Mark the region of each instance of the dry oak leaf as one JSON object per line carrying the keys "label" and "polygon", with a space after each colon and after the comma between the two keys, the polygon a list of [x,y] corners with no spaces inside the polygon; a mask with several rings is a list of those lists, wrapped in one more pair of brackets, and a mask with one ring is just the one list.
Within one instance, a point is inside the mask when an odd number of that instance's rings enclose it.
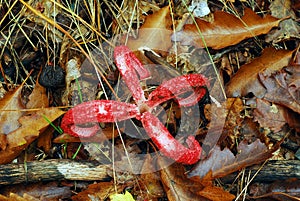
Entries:
{"label": "dry oak leaf", "polygon": [[165,167],[160,171],[162,183],[167,194],[168,200],[173,201],[187,200],[200,201],[206,200],[223,201],[229,201],[234,200],[235,196],[224,190],[222,188],[213,186],[212,180],[207,181],[206,179],[202,180],[198,178],[188,179],[185,173],[185,170],[182,164],[176,163],[171,164],[173,165],[167,166],[164,164],[165,160],[159,160],[160,166]]}
{"label": "dry oak leaf", "polygon": [[72,200],[76,201],[89,200],[105,200],[111,195],[115,194],[116,192],[114,187],[116,187],[118,192],[122,192],[123,189],[121,185],[116,185],[112,182],[101,182],[99,183],[90,184],[88,187],[88,188],[73,196],[72,195]]}
{"label": "dry oak leaf", "polygon": [[4,98],[0,100],[0,133],[5,134],[7,134],[19,128],[20,124],[19,125],[18,119],[22,116],[23,112],[20,110],[25,108],[23,106],[21,103],[20,99],[22,87],[20,86],[13,91],[11,92],[7,92]]}
{"label": "dry oak leaf", "polygon": [[234,141],[238,132],[238,128],[242,125],[243,119],[240,114],[244,108],[242,100],[239,98],[227,98],[226,101],[222,102],[221,107],[220,107],[215,104],[207,104],[204,111],[205,115],[209,122],[207,134],[203,142],[203,147],[202,145],[203,150],[201,158],[204,158],[216,144],[219,144],[223,142],[229,144],[235,144],[230,141]]}
{"label": "dry oak leaf", "polygon": [[164,196],[165,194],[163,189],[159,172],[157,172],[155,168],[156,163],[156,159],[154,163],[153,157],[151,157],[148,153],[142,168],[145,173],[140,175],[140,182],[139,186],[141,186],[141,189],[144,193],[146,198],[147,196],[150,200],[159,198]]}
{"label": "dry oak leaf", "polygon": [[237,149],[239,153],[236,156],[227,148],[221,151],[219,146],[215,146],[206,159],[200,161],[193,169],[188,175],[189,177],[200,176],[201,179],[208,174],[211,170],[212,178],[218,178],[223,177],[248,166],[260,163],[266,160],[272,156],[274,151],[276,151],[279,145],[279,143],[271,149],[268,149],[268,147],[257,139],[257,140],[250,144],[245,141],[243,141],[238,145]]}
{"label": "dry oak leaf", "polygon": [[[113,127],[105,127],[107,128],[102,128],[100,132],[93,136],[88,138],[81,138],[72,136],[66,133],[64,133],[58,136],[54,139],[53,138],[53,143],[64,143],[69,142],[67,143],[74,142],[103,142],[103,141],[112,139],[113,135],[112,136],[113,132],[115,132]],[[124,128],[120,128],[120,131],[123,132],[124,130]],[[114,136],[117,137],[118,135]]]}
{"label": "dry oak leaf", "polygon": [[289,108],[294,111],[300,114],[300,70],[299,65],[295,66],[290,66],[286,67],[279,71],[273,74],[268,76],[261,73],[259,75],[260,80],[263,84],[267,91],[264,97],[265,100],[282,105]]}
{"label": "dry oak leaf", "polygon": [[[1,194],[5,196],[10,196],[12,193],[16,195],[22,196],[27,201],[33,200],[38,201],[44,200],[45,201],[49,201],[62,200],[66,198],[68,198],[72,195],[72,191],[70,186],[62,186],[59,182],[55,181],[54,182],[50,182],[44,183],[40,182],[34,183],[27,183],[25,186],[24,183],[23,183],[15,185],[11,185],[3,186],[1,189]],[[27,174],[29,174],[34,175],[38,177],[39,173],[33,172]],[[20,175],[18,175],[18,178],[23,177]],[[19,167],[14,167],[14,168],[18,168]],[[1,196],[0,199],[2,201]],[[12,169],[13,170],[13,167],[11,167]],[[42,173],[39,174],[43,174],[43,171]]]}
{"label": "dry oak leaf", "polygon": [[37,82],[32,92],[29,97],[29,100],[26,105],[26,108],[30,109],[39,108],[47,108],[49,106],[49,102],[48,97],[46,91],[46,89]]}
{"label": "dry oak leaf", "polygon": [[[186,24],[182,31],[178,32],[172,36],[172,40],[176,41],[180,41],[184,45],[193,45],[197,47],[205,47],[201,36],[202,35],[206,45],[214,49],[219,49],[233,45],[237,44],[243,40],[249,38],[259,35],[268,33],[272,28],[277,26],[281,20],[268,15],[263,18],[256,14],[250,9],[246,8],[244,12],[244,15],[241,19],[233,15],[223,11],[218,11],[214,12],[214,20],[212,23],[196,18],[197,27],[195,24]],[[200,29],[201,34],[199,32]]]}
{"label": "dry oak leaf", "polygon": [[266,42],[271,42],[275,43],[279,42],[283,40],[287,40],[291,38],[300,38],[300,26],[298,22],[297,23],[297,18],[295,13],[292,8],[291,0],[275,0],[270,3],[270,4],[269,8],[273,17],[280,18],[284,18],[291,17],[290,19],[286,19],[281,22],[278,29],[273,29],[275,30],[270,31],[266,37]]}
{"label": "dry oak leaf", "polygon": [[285,180],[281,179],[276,181],[272,183],[256,183],[252,184],[249,188],[249,197],[250,199],[259,200],[268,200],[289,201],[299,201],[300,193],[299,194],[300,184],[300,180],[296,178],[293,178]]}
{"label": "dry oak leaf", "polygon": [[148,16],[147,17],[145,22],[138,31],[138,38],[136,39],[132,38],[134,37],[129,38],[129,39],[126,45],[132,50],[134,51],[141,47],[145,46],[151,49],[166,52],[172,45],[171,39],[171,35],[173,32],[171,28],[172,24],[172,18],[171,20],[170,10],[169,6],[167,6],[162,8],[158,11]]}
{"label": "dry oak leaf", "polygon": [[40,200],[26,193],[23,194],[23,196],[17,195],[19,194],[11,193],[10,192],[9,196],[6,197],[6,196],[0,194],[0,200],[3,201],[38,201]]}
{"label": "dry oak leaf", "polygon": [[6,138],[7,142],[6,150],[0,150],[0,164],[5,164],[10,162],[22,152],[24,148],[25,148],[33,141],[37,138],[42,130],[46,128],[50,124],[43,118],[46,117],[51,123],[65,112],[57,108],[45,108],[40,110],[35,113],[32,113],[26,116],[22,116],[19,121],[22,126],[16,130],[9,133]]}
{"label": "dry oak leaf", "polygon": [[268,76],[277,71],[288,65],[292,55],[293,51],[283,50],[277,50],[273,48],[265,48],[263,53],[260,57],[256,58],[250,63],[243,65],[231,79],[226,86],[226,93],[228,97],[245,97],[248,93],[252,92],[257,98],[262,98],[266,92],[265,86],[263,86],[258,78],[258,74],[260,73],[266,76]]}
{"label": "dry oak leaf", "polygon": [[265,100],[261,99],[256,99],[256,107],[253,112],[254,119],[260,124],[260,127],[268,128],[274,132],[279,132],[286,123],[286,121],[285,117],[286,117],[290,116],[288,115],[289,111],[284,107],[276,104],[273,104]]}

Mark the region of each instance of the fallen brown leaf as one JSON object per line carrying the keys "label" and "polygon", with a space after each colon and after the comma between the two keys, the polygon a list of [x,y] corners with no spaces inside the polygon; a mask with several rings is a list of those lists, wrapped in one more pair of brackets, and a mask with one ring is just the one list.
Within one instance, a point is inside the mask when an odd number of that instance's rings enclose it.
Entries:
{"label": "fallen brown leaf", "polygon": [[[84,190],[76,195],[72,196],[72,200],[76,201],[89,200],[93,200],[95,199],[100,200],[104,200],[110,196],[108,195],[111,195],[115,193],[114,184],[113,182],[102,182],[98,183],[89,185],[87,189],[85,190]],[[121,191],[120,186],[118,186],[119,193]]]}
{"label": "fallen brown leaf", "polygon": [[285,118],[285,114],[288,112],[285,108],[281,106],[276,104],[272,104],[269,102],[261,99],[257,99],[256,102],[256,107],[253,113],[254,118],[260,125],[260,127],[268,128],[274,132],[279,132],[286,122]]}
{"label": "fallen brown leaf", "polygon": [[12,194],[19,195],[17,196],[22,196],[26,201],[35,200],[33,201],[42,200],[46,200],[53,201],[68,198],[72,195],[71,187],[66,186],[62,186],[58,183],[60,182],[54,182],[44,183],[38,182],[40,183],[26,184],[27,185],[21,184],[9,186],[5,186],[1,188],[1,193],[2,195],[11,197]]}
{"label": "fallen brown leaf", "polygon": [[288,201],[299,201],[299,197],[300,195],[299,191],[300,187],[300,182],[299,180],[295,178],[296,179],[280,180],[276,181],[272,183],[255,183],[250,186],[250,191],[249,193],[252,199],[261,199],[265,198],[265,200],[269,200]]}
{"label": "fallen brown leaf", "polygon": [[235,196],[231,194],[226,191],[224,191],[221,187],[213,186],[206,186],[200,193],[200,195],[208,199],[208,200],[219,201],[232,201],[235,197]]}
{"label": "fallen brown leaf", "polygon": [[[246,38],[250,38],[259,35],[268,33],[271,29],[279,24],[280,20],[269,15],[267,15],[263,18],[256,14],[250,9],[246,8],[244,14],[244,15],[241,19],[233,15],[223,11],[216,11],[214,14],[214,21],[211,23],[200,19],[196,19],[197,26],[194,24],[186,24],[182,31],[176,33],[172,38],[174,40],[179,41],[184,45],[193,45],[197,47],[203,47],[205,46],[202,40],[202,35],[206,45],[215,49],[219,49],[233,45],[237,44]],[[199,33],[198,27],[200,28],[201,34]]]}
{"label": "fallen brown leaf", "polygon": [[290,66],[282,69],[271,75],[265,75],[259,72],[259,77],[263,85],[266,89],[266,93],[264,97],[265,100],[285,106],[300,114],[300,74],[299,65],[297,66]]}
{"label": "fallen brown leaf", "polygon": [[290,127],[295,129],[298,132],[300,132],[300,123],[299,118],[300,120],[300,114],[297,113],[290,110],[291,111],[288,111],[286,112],[284,118],[285,116],[286,121]]}
{"label": "fallen brown leaf", "polygon": [[49,102],[48,97],[46,93],[46,89],[37,82],[36,82],[35,86],[32,92],[29,97],[29,100],[26,105],[26,108],[30,109],[39,108],[47,108],[49,106]]}
{"label": "fallen brown leaf", "polygon": [[50,152],[52,147],[52,140],[55,129],[52,127],[48,127],[44,132],[40,134],[38,139],[37,140],[37,147],[38,147],[42,150],[43,150],[48,156]]}
{"label": "fallen brown leaf", "polygon": [[229,98],[224,102],[222,104],[220,108],[215,104],[206,105],[205,110],[205,116],[208,120],[211,123],[207,126],[208,130],[207,134],[203,143],[203,151],[201,157],[205,157],[215,145],[224,142],[232,146],[235,144],[230,142],[234,141],[238,133],[237,128],[242,125],[243,119],[240,114],[244,107],[241,98]]}
{"label": "fallen brown leaf", "polygon": [[270,3],[270,4],[269,8],[273,17],[279,18],[283,18],[290,17],[289,19],[286,19],[281,22],[280,21],[279,28],[277,29],[273,29],[275,30],[270,31],[266,37],[266,42],[271,42],[275,43],[292,38],[300,38],[300,27],[298,22],[297,24],[297,18],[295,13],[292,8],[292,5],[290,0],[275,0]]}
{"label": "fallen brown leaf", "polygon": [[[55,143],[75,142],[103,142],[103,141],[112,139],[114,131],[112,127],[107,127],[100,130],[102,131],[96,134],[96,135],[89,138],[83,138],[75,137],[65,133],[56,137],[53,141]],[[120,130],[122,133],[124,129],[122,128],[120,128]],[[115,137],[119,136],[117,135],[113,136]]]}
{"label": "fallen brown leaf", "polygon": [[132,50],[139,50],[137,49],[143,46],[146,46],[154,50],[164,51],[165,52],[172,46],[171,39],[172,30],[171,29],[172,23],[169,6],[167,6],[162,8],[158,11],[151,15],[147,16],[145,23],[143,24],[139,30],[137,39],[135,39],[131,37],[128,41],[127,46]]}
{"label": "fallen brown leaf", "polygon": [[7,135],[5,134],[0,134],[0,150],[2,150],[6,149],[7,143],[7,138],[6,140]]}
{"label": "fallen brown leaf", "polygon": [[281,50],[277,50],[273,48],[266,48],[263,52],[262,56],[255,59],[250,63],[243,65],[231,79],[226,87],[226,93],[228,97],[241,97],[246,95],[251,92],[258,98],[262,98],[266,92],[265,87],[261,83],[258,78],[258,74],[260,73],[266,76],[270,75],[283,67],[288,65],[292,55],[293,51]]}
{"label": "fallen brown leaf", "polygon": [[13,91],[11,92],[7,92],[4,98],[0,100],[0,133],[5,134],[7,134],[19,128],[20,126],[20,122],[19,124],[18,120],[22,115],[24,113],[19,110],[24,109],[23,105],[21,104],[20,99],[22,87],[20,86]]}
{"label": "fallen brown leaf", "polygon": [[37,201],[40,199],[37,199],[25,193],[23,196],[20,196],[16,194],[12,193],[10,193],[7,197],[2,195],[0,195],[0,197],[1,201]]}
{"label": "fallen brown leaf", "polygon": [[[212,182],[206,181],[202,183],[200,179],[194,178],[189,180],[185,174],[184,168],[181,164],[175,163],[165,168],[160,171],[162,181],[165,190],[167,194],[168,200],[173,201],[186,200],[201,201],[206,200],[225,201],[229,201],[233,200],[235,196],[224,190],[222,188],[213,186]],[[164,161],[160,159],[160,165],[165,166],[163,165]]]}
{"label": "fallen brown leaf", "polygon": [[32,113],[27,116],[22,116],[19,120],[21,127],[16,130],[9,133],[6,138],[7,142],[6,150],[0,150],[0,164],[4,164],[10,162],[22,152],[24,148],[28,146],[31,142],[37,138],[42,130],[50,124],[43,118],[46,117],[51,123],[65,112],[57,108],[45,108],[40,110],[35,113]]}
{"label": "fallen brown leaf", "polygon": [[148,172],[144,174],[141,174],[139,183],[142,188],[142,189],[144,192],[145,198],[146,196],[150,199],[156,199],[164,196],[165,194],[162,186],[160,177],[159,172],[156,171],[154,166],[155,166],[156,163],[154,162],[150,155],[148,155],[145,160],[145,162],[142,168],[143,170],[143,172]]}
{"label": "fallen brown leaf", "polygon": [[245,117],[243,123],[242,121],[242,125],[238,128],[240,136],[234,143],[233,149],[236,148],[236,142],[241,140],[242,139],[248,142],[249,143],[251,143],[257,140],[258,139],[262,142],[268,145],[270,140],[267,136],[266,132],[262,132],[264,131],[259,128],[261,128],[259,124],[260,123],[255,122],[252,117]]}
{"label": "fallen brown leaf", "polygon": [[239,170],[245,167],[263,162],[272,156],[273,152],[278,148],[277,146],[270,149],[264,144],[259,141],[261,140],[257,140],[249,145],[246,141],[242,141],[237,147],[238,153],[236,156],[227,148],[221,151],[219,146],[215,146],[206,159],[200,161],[193,169],[188,175],[189,177],[198,176],[202,178],[212,170],[212,177],[215,178],[223,177],[229,174]]}

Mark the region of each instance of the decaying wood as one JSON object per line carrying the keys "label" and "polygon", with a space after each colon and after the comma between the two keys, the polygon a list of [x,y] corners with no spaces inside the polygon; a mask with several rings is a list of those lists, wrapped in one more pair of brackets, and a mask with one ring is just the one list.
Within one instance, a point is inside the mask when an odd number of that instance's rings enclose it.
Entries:
{"label": "decaying wood", "polygon": [[[76,161],[64,159],[65,160],[51,160],[28,162],[25,164],[14,164],[0,165],[0,185],[6,185],[30,182],[46,181],[61,180],[65,179],[69,180],[102,181],[110,178],[108,173],[112,170],[108,165],[104,165],[98,162]],[[269,181],[282,180],[292,178],[300,179],[300,160],[288,160],[284,161],[269,161],[260,171],[254,180],[257,181]],[[237,173],[225,177],[221,180],[227,183],[233,181],[236,177]],[[261,166],[257,165],[246,169],[251,172],[251,178]]]}
{"label": "decaying wood", "polygon": [[105,165],[95,162],[90,162],[82,161],[80,162],[72,160],[49,160],[29,162],[25,164],[14,164],[0,165],[0,185],[5,185],[22,183],[26,182],[49,181],[66,179],[71,180],[87,180],[91,181],[96,180],[104,180],[109,178],[107,173],[109,170],[109,166]]}
{"label": "decaying wood", "polygon": [[[269,160],[261,169],[261,165],[257,165],[247,168],[245,173],[244,176],[249,176],[250,180],[256,173],[259,169],[259,172],[253,180],[253,181],[260,182],[271,182],[277,180],[284,180],[292,178],[295,178],[300,179],[300,160]],[[220,179],[225,183],[229,183],[235,180],[238,173],[234,173]]]}

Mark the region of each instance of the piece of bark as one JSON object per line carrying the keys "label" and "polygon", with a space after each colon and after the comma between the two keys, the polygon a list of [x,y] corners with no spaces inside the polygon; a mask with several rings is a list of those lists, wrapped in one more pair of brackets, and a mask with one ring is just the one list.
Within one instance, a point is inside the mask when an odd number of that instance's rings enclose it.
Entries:
{"label": "piece of bark", "polygon": [[[269,160],[263,167],[256,176],[253,181],[260,182],[270,182],[278,180],[284,180],[292,178],[300,179],[300,160]],[[244,175],[248,175],[249,171],[251,171],[250,176],[250,180],[256,172],[260,169],[261,165],[253,165],[255,166],[248,167]],[[220,179],[225,183],[230,183],[234,181],[238,173],[237,172],[232,174],[231,174]]]}
{"label": "piece of bark", "polygon": [[[29,182],[31,182],[61,180],[65,179],[69,180],[102,181],[110,179],[109,174],[112,168],[108,165],[104,165],[97,162],[83,161],[77,161],[64,159],[62,160],[50,160],[27,162],[26,165],[22,164],[12,164],[0,165],[0,185],[8,185]],[[283,180],[291,178],[295,178],[300,179],[300,160],[288,160],[284,161],[280,160],[281,161],[269,161],[261,170],[254,180],[255,181],[263,181],[263,182],[279,180]],[[234,173],[221,179],[226,183],[232,182],[238,173]],[[246,169],[251,171],[252,176],[260,167],[260,165],[256,165]]]}
{"label": "piece of bark", "polygon": [[12,164],[0,165],[0,185],[6,185],[22,183],[26,182],[49,181],[68,179],[69,180],[85,180],[89,181],[102,180],[106,180],[110,178],[107,173],[110,169],[108,165],[104,165],[97,162],[83,161],[77,161],[64,159],[62,160],[49,160],[29,162],[25,164]]}

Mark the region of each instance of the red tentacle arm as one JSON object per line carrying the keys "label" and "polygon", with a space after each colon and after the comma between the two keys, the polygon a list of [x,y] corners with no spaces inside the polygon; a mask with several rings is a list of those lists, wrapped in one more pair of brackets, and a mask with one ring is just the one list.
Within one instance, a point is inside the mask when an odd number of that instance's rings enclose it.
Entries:
{"label": "red tentacle arm", "polygon": [[[179,102],[180,106],[190,106],[196,104],[206,94],[209,83],[208,79],[204,76],[200,74],[190,74],[177,77],[170,80],[166,81],[157,87],[154,91],[150,93],[147,103],[150,108],[154,107],[168,100],[175,98]],[[179,96],[187,92],[192,93],[188,97],[182,98]]]}
{"label": "red tentacle arm", "polygon": [[120,102],[109,100],[93,100],[95,101],[86,102],[78,105],[68,111],[64,116],[61,123],[61,127],[64,131],[66,133],[70,134],[74,136],[85,137],[90,137],[94,135],[99,131],[100,127],[96,124],[90,127],[81,127],[77,125],[82,124],[100,122],[113,122],[120,121],[128,119],[133,118],[138,115],[139,111],[136,105],[127,103]]}
{"label": "red tentacle arm", "polygon": [[[150,77],[150,74],[148,70],[147,70],[130,50],[127,46],[119,46],[115,48],[114,53],[114,57],[116,65],[118,68],[125,82],[132,94],[134,99],[138,105],[146,100],[144,95],[144,91],[142,89],[140,85],[140,79],[144,79]],[[139,74],[140,78],[139,80],[138,76]]]}
{"label": "red tentacle arm", "polygon": [[[167,81],[160,85],[157,89],[150,93],[148,100],[146,100],[142,87],[140,85],[140,79],[144,79],[150,77],[149,71],[145,68],[127,46],[120,46],[115,48],[114,56],[116,64],[124,80],[132,94],[136,104],[132,104],[108,100],[96,100],[80,104],[69,110],[64,116],[62,120],[61,127],[65,132],[75,136],[84,137],[90,137],[96,134],[100,128],[97,122],[114,122],[134,118],[141,120],[146,131],[157,147],[163,154],[181,163],[188,164],[195,164],[200,158],[202,148],[193,136],[189,136],[186,142],[188,147],[184,146],[172,136],[158,118],[151,114],[151,110],[156,106],[170,99],[176,99],[180,106],[189,106],[197,103],[207,92],[206,88],[209,84],[208,80],[200,74],[194,74],[184,75]],[[88,123],[95,123],[91,126],[86,124]]]}
{"label": "red tentacle arm", "polygon": [[171,135],[167,129],[160,121],[160,120],[149,112],[144,112],[142,115],[142,122],[145,129],[150,137],[157,147],[164,155],[173,159],[180,163],[189,164],[193,164],[197,162],[200,158],[202,149],[198,142],[197,142],[193,136],[188,136],[187,142],[188,148],[184,146],[179,142]]}

